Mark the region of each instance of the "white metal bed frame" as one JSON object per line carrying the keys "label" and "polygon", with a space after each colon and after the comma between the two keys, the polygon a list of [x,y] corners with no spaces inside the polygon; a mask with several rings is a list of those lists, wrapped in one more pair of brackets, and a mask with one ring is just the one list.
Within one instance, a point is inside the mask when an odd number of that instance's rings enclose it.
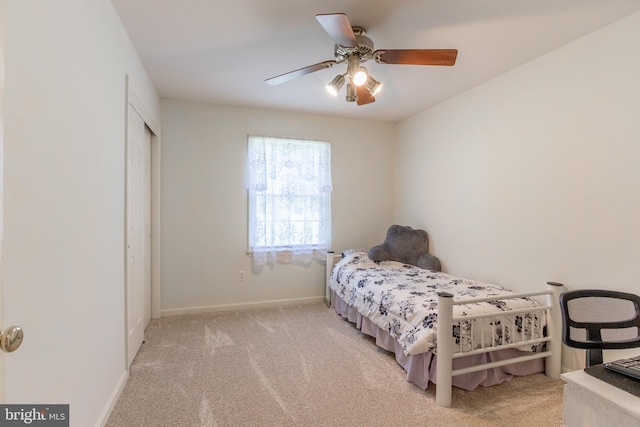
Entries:
{"label": "white metal bed frame", "polygon": [[[454,376],[545,357],[545,374],[550,378],[559,379],[561,371],[561,354],[562,342],[561,338],[562,320],[559,305],[559,295],[567,289],[560,283],[548,281],[546,290],[537,292],[507,294],[503,297],[476,298],[463,300],[454,300],[452,295],[444,292],[438,294],[437,367],[436,403],[441,406],[448,407],[452,404],[452,380]],[[503,316],[510,313],[514,314],[539,313],[546,312],[546,337],[542,333],[542,327],[540,323],[538,334],[532,334],[533,339],[526,339],[522,333],[522,340],[514,343],[495,345],[485,347],[484,338],[481,344],[481,349],[463,352],[461,346],[455,350],[451,334],[454,323],[458,321],[469,321],[475,319],[480,319],[482,323],[487,319]],[[490,301],[529,297],[540,297],[546,295],[546,305],[533,308],[511,310],[497,314],[483,314],[458,317],[453,316],[453,305],[459,305]],[[465,368],[453,370],[453,359],[471,355],[542,343],[546,341],[546,351],[533,353],[509,359],[477,365]],[[328,252],[326,258],[326,303],[330,307],[330,284],[331,276],[336,260],[341,257],[333,252]]]}

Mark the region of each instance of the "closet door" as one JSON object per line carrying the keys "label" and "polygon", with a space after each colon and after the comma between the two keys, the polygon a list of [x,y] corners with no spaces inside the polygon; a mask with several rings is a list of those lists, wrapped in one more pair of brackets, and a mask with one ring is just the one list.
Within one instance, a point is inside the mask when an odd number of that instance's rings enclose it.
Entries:
{"label": "closet door", "polygon": [[145,124],[144,129],[144,144],[143,148],[144,164],[144,233],[144,328],[146,329],[151,319],[151,282],[151,277],[152,273],[151,268],[151,237],[152,233],[151,226],[151,195],[152,191],[151,174],[151,130]]}
{"label": "closet door", "polygon": [[127,366],[130,366],[141,346],[144,338],[144,330],[148,322],[147,318],[150,305],[150,166],[150,136],[143,120],[130,104],[128,111],[127,140],[127,205],[126,210],[127,232],[126,263],[127,345]]}

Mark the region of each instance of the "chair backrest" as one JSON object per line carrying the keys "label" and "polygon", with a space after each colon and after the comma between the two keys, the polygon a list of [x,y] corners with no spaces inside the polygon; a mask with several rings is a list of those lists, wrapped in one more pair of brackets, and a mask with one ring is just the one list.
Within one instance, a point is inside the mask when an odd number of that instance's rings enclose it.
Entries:
{"label": "chair backrest", "polygon": [[563,321],[563,341],[567,346],[575,348],[586,349],[586,366],[592,366],[603,362],[602,349],[620,349],[640,347],[640,297],[629,293],[607,290],[585,289],[564,292],[560,296],[560,304]]}

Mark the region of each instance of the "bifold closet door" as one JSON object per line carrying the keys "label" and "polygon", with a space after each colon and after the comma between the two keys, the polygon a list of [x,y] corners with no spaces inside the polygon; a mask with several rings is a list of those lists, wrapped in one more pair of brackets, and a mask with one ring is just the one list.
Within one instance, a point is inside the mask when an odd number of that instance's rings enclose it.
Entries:
{"label": "bifold closet door", "polygon": [[150,178],[151,136],[143,120],[133,107],[129,104],[128,113],[127,136],[127,188],[126,211],[127,231],[126,242],[126,262],[127,358],[128,366],[130,366],[141,346],[144,338],[144,330],[150,317],[151,282],[150,277],[150,216],[151,182]]}

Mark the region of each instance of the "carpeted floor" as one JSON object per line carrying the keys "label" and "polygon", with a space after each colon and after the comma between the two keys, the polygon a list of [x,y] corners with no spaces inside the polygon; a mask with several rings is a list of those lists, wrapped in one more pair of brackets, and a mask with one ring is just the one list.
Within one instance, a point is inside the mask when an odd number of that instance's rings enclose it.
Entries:
{"label": "carpeted floor", "polygon": [[405,371],[397,364],[393,355],[378,348],[372,340],[322,304],[318,303],[266,309],[213,313],[152,320],[145,334],[145,341],[131,368],[129,380],[107,423],[107,427],[154,426],[382,426],[394,425],[415,426],[562,426],[562,380],[550,380],[542,374],[518,378],[506,383],[469,392],[454,388],[452,408],[442,408],[435,404],[435,385],[424,391],[405,381]]}

